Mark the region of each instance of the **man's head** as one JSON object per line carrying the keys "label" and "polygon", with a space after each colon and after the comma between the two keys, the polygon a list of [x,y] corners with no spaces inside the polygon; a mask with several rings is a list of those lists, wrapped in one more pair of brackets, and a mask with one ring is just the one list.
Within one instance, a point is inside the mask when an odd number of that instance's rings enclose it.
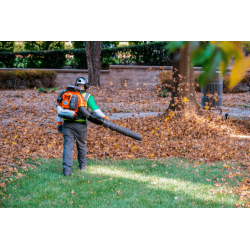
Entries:
{"label": "man's head", "polygon": [[88,84],[88,79],[84,77],[80,77],[78,78],[77,79],[75,85],[80,87],[86,90],[86,89],[90,87],[89,82]]}

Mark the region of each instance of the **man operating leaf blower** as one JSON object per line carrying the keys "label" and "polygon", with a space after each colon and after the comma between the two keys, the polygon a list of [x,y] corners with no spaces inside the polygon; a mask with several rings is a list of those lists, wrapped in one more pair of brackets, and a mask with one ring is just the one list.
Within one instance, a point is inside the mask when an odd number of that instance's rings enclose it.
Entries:
{"label": "man operating leaf blower", "polygon": [[[101,125],[115,131],[138,140],[143,139],[140,135],[125,128],[119,126],[113,123],[109,122],[109,118],[103,114],[103,113],[96,104],[93,96],[86,92],[86,91],[90,86],[87,79],[83,77],[79,77],[76,81],[75,85],[68,85],[66,89],[61,91],[58,96],[57,100],[58,106],[57,105],[58,117],[58,132],[63,133],[64,139],[63,162],[63,172],[65,176],[71,175],[71,168],[73,164],[72,159],[72,154],[74,142],[76,140],[77,147],[78,153],[78,158],[79,166],[80,170],[86,170],[87,162],[86,158],[87,150],[86,146],[87,134],[87,120],[98,125]],[[86,109],[90,108],[93,112],[92,114]]]}

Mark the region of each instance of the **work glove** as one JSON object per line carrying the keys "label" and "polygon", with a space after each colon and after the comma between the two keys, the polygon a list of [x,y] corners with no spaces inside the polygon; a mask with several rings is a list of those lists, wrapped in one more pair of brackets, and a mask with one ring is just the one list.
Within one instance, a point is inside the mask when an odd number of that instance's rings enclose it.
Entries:
{"label": "work glove", "polygon": [[105,117],[102,118],[105,119],[109,120],[109,117],[105,116]]}
{"label": "work glove", "polygon": [[57,131],[60,133],[64,133],[62,131],[62,123],[58,123]]}

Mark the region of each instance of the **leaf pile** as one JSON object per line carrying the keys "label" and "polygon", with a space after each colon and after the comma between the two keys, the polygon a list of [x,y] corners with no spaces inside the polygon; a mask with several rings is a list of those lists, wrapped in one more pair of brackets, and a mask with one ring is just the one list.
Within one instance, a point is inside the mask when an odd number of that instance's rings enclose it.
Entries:
{"label": "leaf pile", "polygon": [[[159,111],[164,111],[168,106],[170,102],[171,96],[170,92],[166,93],[166,97],[164,98],[158,96],[156,90],[120,90],[113,88],[105,88],[100,90],[99,88],[92,87],[89,91],[95,98],[95,100],[99,105],[105,112],[125,112],[123,113],[132,112]],[[250,108],[250,103],[249,92],[243,93],[223,93],[223,106],[230,108],[230,107],[239,108],[245,111],[245,108]],[[196,92],[196,98],[198,103],[202,102],[201,101],[201,93]]]}
{"label": "leaf pile", "polygon": [[[145,158],[156,159],[162,157],[178,157],[205,162],[224,161],[231,163],[241,162],[242,167],[248,166],[250,154],[249,142],[250,136],[250,122],[234,119],[225,119],[207,110],[202,116],[196,117],[189,116],[176,119],[173,114],[168,117],[150,117],[138,119],[124,119],[113,122],[119,125],[125,127],[142,135],[143,141],[137,141],[102,127],[89,123],[87,144],[88,150],[87,158],[105,158],[120,159]],[[63,144],[63,136],[57,132],[56,96],[58,92],[45,94],[39,93],[33,90],[23,91],[0,91],[1,111],[0,126],[1,132],[0,139],[0,182],[1,188],[5,185],[3,181],[6,177],[18,176],[18,169],[26,166],[25,159],[35,157],[62,158]],[[112,102],[123,103],[136,102],[140,104],[151,99],[150,91],[137,95],[130,91],[122,91],[100,90],[96,88],[91,90],[97,103],[101,107]],[[238,191],[246,193],[243,198],[248,197],[250,183],[247,175]],[[77,159],[77,150],[74,146],[74,158]],[[152,98],[162,104],[162,98]]]}

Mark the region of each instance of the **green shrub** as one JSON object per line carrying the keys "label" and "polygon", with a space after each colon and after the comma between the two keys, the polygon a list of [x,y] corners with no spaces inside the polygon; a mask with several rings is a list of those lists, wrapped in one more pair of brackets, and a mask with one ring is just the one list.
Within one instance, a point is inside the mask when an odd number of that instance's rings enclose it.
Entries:
{"label": "green shrub", "polygon": [[[171,66],[173,61],[173,55],[167,55],[167,51],[162,47],[169,42],[151,42],[153,43],[146,44],[146,43],[135,45],[120,47],[107,48],[103,48],[101,55],[102,69],[107,69],[108,66],[112,64],[127,65],[134,63],[138,65],[167,66]],[[23,59],[19,60],[18,65],[23,65],[27,68],[35,68],[58,69],[64,67],[67,62],[66,55],[68,54],[74,56],[74,61],[71,62],[76,64],[75,67],[81,69],[87,69],[87,64],[86,53],[85,49],[75,49],[69,50],[27,51],[12,53],[4,52],[0,53],[0,61],[4,63],[6,68],[13,67],[16,57],[18,56]],[[21,60],[26,61],[22,64]],[[31,46],[30,46],[30,48],[36,48]],[[69,65],[73,67],[75,66]]]}
{"label": "green shrub", "polygon": [[13,52],[14,50],[14,41],[1,41],[0,44],[0,52]]}
{"label": "green shrub", "polygon": [[23,42],[14,42],[14,52],[25,51],[25,43]]}
{"label": "green shrub", "polygon": [[[104,41],[103,40],[102,45],[103,48],[118,47],[120,42],[118,41]],[[72,41],[73,48],[76,49],[80,49],[85,48],[85,41]],[[142,42],[129,42],[130,45],[138,44]]]}
{"label": "green shrub", "polygon": [[167,95],[168,90],[166,89],[164,90],[162,90],[158,92],[158,95],[161,97],[166,97]]}
{"label": "green shrub", "polygon": [[0,53],[7,53],[4,55],[0,55],[0,67],[3,67],[12,68],[15,60],[15,54],[11,53],[14,51],[14,42],[12,41],[1,41],[0,44]]}
{"label": "green shrub", "polygon": [[54,92],[59,89],[60,89],[60,87],[56,87],[54,88],[48,88],[50,89],[42,88],[38,88],[38,91],[41,92],[45,93],[50,92]]}
{"label": "green shrub", "polygon": [[24,45],[24,49],[27,51],[38,51],[53,50],[57,50],[64,49],[64,42],[60,41],[25,41]]}
{"label": "green shrub", "polygon": [[52,88],[54,85],[54,81],[57,74],[55,71],[49,70],[18,70],[12,71],[0,70],[0,88],[3,89],[16,89],[20,87],[21,86],[25,86],[29,88],[32,88],[43,85],[46,88]]}
{"label": "green shrub", "polygon": [[0,53],[0,57],[1,67],[9,68],[13,68],[14,63],[15,61],[16,55],[13,53],[8,53],[2,52],[4,53]]}

